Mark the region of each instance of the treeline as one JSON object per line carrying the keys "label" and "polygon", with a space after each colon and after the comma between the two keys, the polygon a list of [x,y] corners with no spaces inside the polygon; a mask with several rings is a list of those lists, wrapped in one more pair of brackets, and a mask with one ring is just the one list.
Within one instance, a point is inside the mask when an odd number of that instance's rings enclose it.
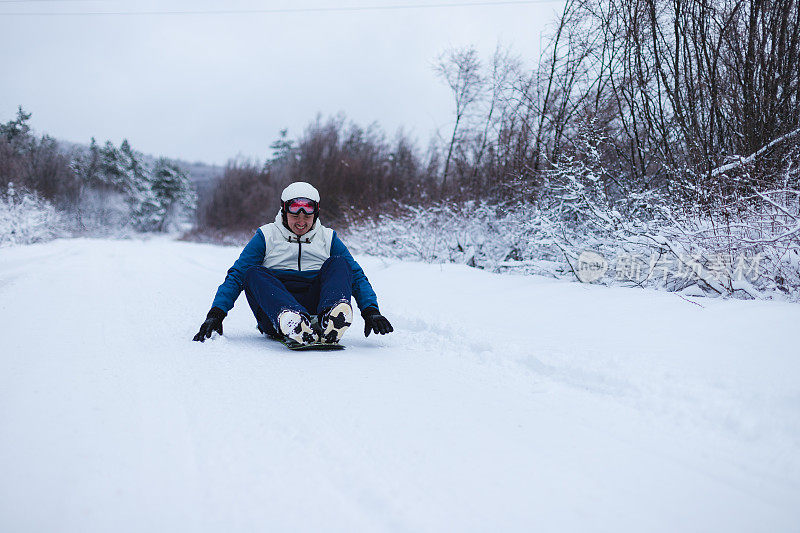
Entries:
{"label": "treeline", "polygon": [[426,157],[417,150],[415,142],[400,132],[390,141],[376,124],[366,128],[347,122],[342,115],[324,120],[318,117],[298,139],[290,139],[285,130],[271,146],[272,152],[265,164],[237,160],[229,163],[222,178],[208,196],[201,198],[198,207],[198,227],[201,232],[230,231],[249,231],[274,218],[280,206],[280,192],[288,183],[301,179],[309,181],[319,189],[323,199],[321,206],[325,220],[346,223],[349,217],[377,212],[390,212],[400,205],[416,205],[438,195],[436,155]]}
{"label": "treeline", "polygon": [[[48,235],[55,229],[68,233],[108,233],[127,228],[137,231],[164,231],[194,209],[196,198],[185,171],[175,163],[164,158],[153,160],[134,150],[125,139],[118,148],[109,142],[100,147],[93,138],[88,149],[64,149],[53,139],[45,135],[39,138],[33,135],[28,122],[31,116],[20,107],[15,119],[0,125],[0,193],[5,211],[12,211],[15,205],[38,206],[39,213],[53,209],[61,215],[57,221],[49,216],[47,224],[57,224],[60,228],[49,228]],[[8,223],[0,231],[7,233],[6,240],[14,240]],[[23,230],[16,215],[14,235]],[[35,235],[36,231],[30,230],[26,234]],[[30,223],[37,223],[34,216]]]}
{"label": "treeline", "polygon": [[[93,137],[88,150],[77,154],[71,166],[83,188],[83,201],[79,206],[81,216],[85,210],[90,217],[107,219],[99,221],[108,224],[108,219],[122,215],[128,219],[136,230],[162,232],[167,231],[170,222],[177,222],[181,214],[194,209],[196,202],[195,193],[186,173],[179,165],[163,157],[152,161],[147,160],[142,154],[132,149],[127,140],[123,140],[119,148],[108,142],[100,148]],[[114,209],[120,202],[125,205],[126,209]]]}
{"label": "treeline", "polygon": [[[484,60],[473,47],[447,50],[437,60],[435,71],[452,92],[453,126],[423,151],[401,134],[391,141],[375,126],[365,129],[336,118],[324,122],[318,119],[295,140],[285,134],[273,145],[274,155],[264,164],[233,163],[215,191],[200,203],[199,228],[250,230],[275,216],[280,188],[291,180],[307,178],[323,191],[325,218],[363,220],[363,214],[398,214],[388,226],[416,233],[402,238],[421,257],[458,257],[478,266],[513,268],[542,259],[554,264],[560,256],[566,271],[575,271],[581,249],[600,250],[609,261],[634,253],[652,259],[634,268],[645,275],[630,282],[638,285],[657,282],[675,291],[693,284],[710,293],[757,296],[776,291],[800,297],[800,0],[568,0],[535,67],[502,47]],[[735,262],[745,260],[761,269],[750,280],[733,276]],[[432,223],[414,207],[434,203],[442,223]],[[654,275],[656,265],[671,261],[674,267],[662,276]],[[485,222],[482,236],[468,220],[492,221],[491,212],[498,223]],[[382,234],[373,221],[353,228]],[[378,247],[385,252],[397,239],[381,240]],[[694,276],[675,276],[673,271],[694,271]]]}
{"label": "treeline", "polygon": [[448,147],[442,181],[453,180],[474,190],[496,189],[498,185],[521,183],[532,193],[541,191],[556,170],[581,164],[596,173],[596,183],[613,201],[635,194],[660,194],[663,201],[683,202],[691,206],[718,206],[759,190],[798,186],[797,160],[800,155],[800,11],[797,0],[622,0],[569,0],[536,69],[527,72],[509,51],[499,50],[488,64],[483,66],[474,49],[451,50],[440,58],[437,71],[452,89],[457,118]]}
{"label": "treeline", "polygon": [[302,177],[319,185],[328,200],[329,216],[337,218],[354,207],[372,209],[389,201],[418,204],[432,198],[502,202],[549,202],[556,196],[575,197],[576,190],[611,209],[633,212],[665,203],[706,210],[738,207],[743,199],[761,201],[756,193],[798,188],[800,151],[800,9],[797,0],[569,0],[535,68],[529,69],[509,50],[500,49],[485,62],[472,47],[448,50],[439,57],[435,71],[453,92],[453,127],[424,153],[402,133],[390,142],[375,125],[365,129],[338,118],[313,122],[297,140],[283,136],[274,144],[275,154],[265,165],[233,164],[214,196],[202,204],[200,225],[243,227],[263,218],[264,212],[248,213],[247,189],[261,196],[251,204],[256,211],[286,182]]}
{"label": "treeline", "polygon": [[[231,161],[220,180],[198,198],[195,231],[204,237],[248,233],[276,216],[281,188],[293,180],[309,180],[321,190],[323,218],[342,227],[365,220],[376,233],[377,214],[395,218],[384,226],[418,232],[404,240],[423,257],[467,257],[471,265],[510,268],[543,258],[554,264],[560,256],[571,271],[582,249],[600,250],[610,260],[624,252],[671,260],[681,269],[730,271],[735,257],[759,258],[763,271],[750,282],[698,274],[697,279],[663,277],[663,284],[677,291],[691,283],[720,294],[798,291],[800,280],[800,0],[568,0],[541,55],[532,67],[510,50],[500,48],[488,59],[470,47],[444,51],[435,64],[436,75],[452,90],[453,118],[450,128],[423,148],[402,132],[390,138],[376,125],[365,127],[348,122],[343,116],[315,120],[296,138],[283,131],[264,162]],[[16,120],[3,125],[0,147],[0,185],[12,181],[85,218],[83,205],[91,205],[94,219],[102,223],[106,202],[116,198],[139,229],[163,230],[175,206],[191,207],[192,199],[180,170],[165,161],[145,163],[128,145],[93,147],[72,159],[58,152],[51,138],[33,139],[22,110]],[[419,206],[434,206],[442,224],[430,224]],[[481,219],[486,235],[479,236],[471,218]],[[644,265],[651,283],[654,265]],[[384,251],[394,238],[378,243]],[[456,232],[469,225],[471,235]]]}
{"label": "treeline", "polygon": [[5,191],[10,183],[16,185],[18,190],[35,192],[44,199],[54,203],[61,207],[72,205],[77,201],[80,193],[80,184],[70,165],[70,158],[60,151],[55,140],[45,135],[38,139],[32,134],[28,121],[32,115],[25,113],[20,106],[16,118],[0,125],[0,191]]}

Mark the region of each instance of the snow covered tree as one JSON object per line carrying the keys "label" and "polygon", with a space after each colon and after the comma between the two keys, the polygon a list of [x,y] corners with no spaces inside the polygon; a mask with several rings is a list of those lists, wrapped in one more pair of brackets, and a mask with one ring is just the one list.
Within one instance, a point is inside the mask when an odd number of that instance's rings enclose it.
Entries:
{"label": "snow covered tree", "polygon": [[481,96],[485,81],[481,74],[481,64],[474,46],[463,49],[452,49],[441,55],[435,69],[438,76],[445,80],[453,94],[455,106],[455,119],[451,138],[449,143],[441,185],[444,190],[446,185],[454,150],[458,144],[459,127],[466,118],[467,111]]}
{"label": "snow covered tree", "polygon": [[76,156],[72,166],[84,186],[82,208],[88,216],[94,210],[95,224],[129,224],[139,231],[166,231],[172,219],[194,209],[196,201],[195,194],[186,172],[173,162],[162,158],[153,163],[142,154],[134,150],[128,141],[124,140],[118,149],[109,141],[101,149],[93,138],[88,150]]}
{"label": "snow covered tree", "polygon": [[31,138],[29,125],[27,123],[31,116],[31,113],[25,113],[21,105],[20,107],[19,105],[16,119],[0,125],[0,137],[2,137],[8,142],[13,144],[28,140]]}
{"label": "snow covered tree", "polygon": [[46,135],[38,139],[33,134],[28,122],[31,116],[19,106],[16,118],[4,124],[0,124],[0,186],[4,186],[13,181],[18,186],[30,192],[34,192],[62,208],[69,207],[77,196],[78,183],[69,165],[68,157],[64,154],[55,140]]}
{"label": "snow covered tree", "polygon": [[126,192],[127,176],[127,170],[124,162],[122,153],[108,140],[103,148],[99,149],[100,167],[96,182],[93,185],[120,192]]}
{"label": "snow covered tree", "polygon": [[279,138],[270,145],[272,152],[272,156],[270,160],[270,164],[275,165],[279,163],[293,160],[296,155],[296,144],[294,140],[288,138],[288,129],[285,128],[281,130],[280,129]]}
{"label": "snow covered tree", "polygon": [[151,175],[144,160],[142,154],[132,149],[126,138],[120,146],[119,155],[119,163],[125,174],[125,190],[127,194],[127,201],[130,207],[132,226],[141,231],[154,231],[158,229],[160,222],[163,218],[163,209],[151,187]]}
{"label": "snow covered tree", "polygon": [[152,171],[150,181],[151,190],[159,206],[160,219],[157,225],[157,231],[166,231],[170,221],[183,212],[194,210],[196,203],[196,195],[189,180],[186,172],[175,163],[163,157],[157,160]]}
{"label": "snow covered tree", "polygon": [[79,151],[74,155],[70,166],[81,184],[82,187],[105,187],[105,182],[104,178],[102,149],[97,144],[96,139],[92,137],[88,152],[83,152]]}

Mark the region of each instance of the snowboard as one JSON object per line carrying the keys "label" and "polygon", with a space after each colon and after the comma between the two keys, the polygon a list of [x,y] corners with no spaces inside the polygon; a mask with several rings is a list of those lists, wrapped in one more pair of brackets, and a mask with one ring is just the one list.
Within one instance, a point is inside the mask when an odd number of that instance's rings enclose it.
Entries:
{"label": "snowboard", "polygon": [[317,342],[306,344],[300,344],[290,339],[284,338],[282,339],[275,339],[291,350],[296,351],[333,351],[345,349],[345,346],[337,343],[331,343]]}

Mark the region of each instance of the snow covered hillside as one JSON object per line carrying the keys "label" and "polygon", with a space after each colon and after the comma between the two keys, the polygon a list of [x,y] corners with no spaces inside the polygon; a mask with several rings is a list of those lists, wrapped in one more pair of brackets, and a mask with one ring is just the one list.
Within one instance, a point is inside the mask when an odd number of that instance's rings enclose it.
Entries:
{"label": "snow covered hillside", "polygon": [[364,338],[360,317],[345,337],[345,352],[295,353],[259,335],[243,295],[224,323],[225,335],[200,344],[191,341],[210,305],[214,292],[241,249],[155,239],[147,241],[63,240],[0,251],[0,531],[126,532],[131,531],[799,531],[800,523],[800,306],[782,303],[696,299],[694,303],[670,293],[589,286],[541,278],[491,274],[463,266],[410,263],[359,257],[396,332],[388,336]]}

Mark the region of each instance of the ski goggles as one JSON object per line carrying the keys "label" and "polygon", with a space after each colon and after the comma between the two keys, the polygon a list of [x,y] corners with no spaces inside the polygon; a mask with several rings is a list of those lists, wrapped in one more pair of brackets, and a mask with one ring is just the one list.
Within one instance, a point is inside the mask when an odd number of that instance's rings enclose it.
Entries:
{"label": "ski goggles", "polygon": [[318,203],[308,198],[296,198],[291,200],[286,201],[284,205],[285,211],[290,214],[296,215],[302,212],[308,215],[315,215],[318,211]]}

